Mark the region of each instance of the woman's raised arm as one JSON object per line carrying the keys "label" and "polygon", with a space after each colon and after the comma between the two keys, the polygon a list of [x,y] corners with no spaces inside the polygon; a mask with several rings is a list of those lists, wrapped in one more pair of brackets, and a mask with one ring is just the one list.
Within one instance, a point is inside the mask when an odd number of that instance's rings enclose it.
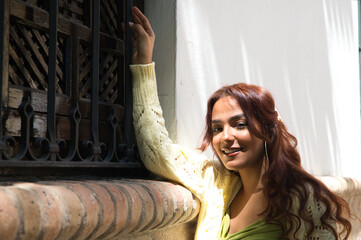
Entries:
{"label": "woman's raised arm", "polygon": [[161,107],[158,99],[157,86],[155,71],[155,65],[152,61],[152,56],[154,41],[155,37],[149,21],[137,8],[133,8],[133,13],[134,23],[130,23],[130,26],[133,31],[133,55],[132,64],[130,67],[133,77],[133,120],[137,143],[142,161],[148,170],[162,177],[182,184],[193,192],[201,200],[205,190],[212,182],[208,176],[207,186],[205,186],[204,176],[212,173],[210,171],[204,172],[203,167],[206,160],[205,156],[194,151],[172,143],[168,135],[165,125]]}

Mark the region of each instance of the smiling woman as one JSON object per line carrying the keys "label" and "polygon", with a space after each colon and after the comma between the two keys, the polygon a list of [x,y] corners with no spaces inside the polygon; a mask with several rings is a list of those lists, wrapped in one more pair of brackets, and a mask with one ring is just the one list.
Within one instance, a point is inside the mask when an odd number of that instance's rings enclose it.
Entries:
{"label": "smiling woman", "polygon": [[[277,112],[272,95],[262,87],[241,83],[224,87],[213,94],[208,102],[206,121],[206,132],[201,150],[205,150],[210,145],[222,163],[223,169],[219,169],[201,153],[193,151],[172,143],[168,136],[157,94],[157,87],[154,66],[151,62],[154,41],[155,37],[148,19],[135,7],[133,11],[135,23],[129,24],[134,32],[133,64],[131,70],[133,75],[134,103],[133,111],[135,132],[142,161],[149,170],[162,177],[180,183],[189,189],[199,198],[201,205],[195,239],[246,239],[250,240],[261,239],[317,239],[324,240],[348,238],[351,230],[351,223],[345,218],[349,216],[349,208],[345,201],[333,193],[323,184],[301,167],[300,157],[296,149],[296,138],[287,131]],[[341,225],[341,232],[336,228],[336,224]]]}
{"label": "smiling woman", "polygon": [[[288,132],[275,107],[274,99],[268,91],[258,86],[242,83],[222,87],[210,97],[207,107],[206,125],[206,131],[201,149],[205,150],[210,144],[223,164],[223,172],[230,170],[238,175],[243,184],[231,202],[222,222],[222,230],[226,226],[229,236],[223,239],[228,239],[236,233],[240,233],[254,222],[264,220],[265,224],[261,226],[264,230],[277,224],[282,230],[275,239],[280,237],[292,239],[303,239],[312,236],[321,239],[338,239],[341,235],[337,231],[335,221],[344,226],[342,234],[347,239],[351,229],[351,223],[344,217],[349,215],[349,207],[343,199],[334,194],[322,183],[302,168],[300,156],[296,148],[297,142],[296,138]],[[231,218],[227,222],[225,218]]]}

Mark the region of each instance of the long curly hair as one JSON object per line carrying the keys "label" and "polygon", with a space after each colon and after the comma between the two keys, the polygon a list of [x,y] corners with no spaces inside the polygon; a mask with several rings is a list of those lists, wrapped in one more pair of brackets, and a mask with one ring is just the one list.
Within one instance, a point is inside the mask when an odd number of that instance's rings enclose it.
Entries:
{"label": "long curly hair", "polygon": [[[238,103],[246,117],[250,133],[266,142],[269,161],[269,166],[262,178],[264,195],[268,198],[268,206],[263,213],[266,221],[278,222],[283,228],[283,237],[287,237],[292,229],[296,229],[293,235],[294,239],[301,220],[302,219],[310,224],[310,229],[307,234],[308,238],[312,233],[315,227],[313,220],[308,215],[305,207],[305,203],[308,197],[309,187],[313,189],[314,198],[324,204],[326,209],[320,220],[323,227],[332,232],[338,240],[342,234],[346,240],[349,236],[351,231],[351,223],[344,216],[346,213],[350,217],[350,210],[346,201],[332,192],[320,181],[304,170],[301,166],[301,161],[300,156],[296,148],[297,144],[297,139],[291,134],[287,130],[284,124],[280,119],[272,95],[266,90],[259,86],[241,83],[223,87],[214,93],[208,101],[206,120],[206,131],[204,136],[202,145],[200,149],[204,151],[212,142],[212,112],[214,104],[221,98],[229,96],[235,99]],[[300,207],[297,214],[293,214],[291,210],[292,206],[292,197],[291,193],[297,194],[300,199]],[[343,227],[341,233],[337,232],[334,222]],[[282,226],[283,221],[289,223],[288,227]]]}

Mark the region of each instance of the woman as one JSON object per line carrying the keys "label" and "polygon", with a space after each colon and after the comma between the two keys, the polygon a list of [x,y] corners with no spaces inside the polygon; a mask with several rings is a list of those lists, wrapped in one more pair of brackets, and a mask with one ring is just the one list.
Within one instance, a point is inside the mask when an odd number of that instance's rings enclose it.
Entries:
{"label": "woman", "polygon": [[137,8],[133,8],[134,23],[129,23],[133,33],[133,54],[131,70],[133,75],[134,101],[133,116],[138,145],[143,162],[149,170],[162,177],[181,183],[195,194],[201,203],[195,239],[314,239],[341,239],[340,234],[336,228],[336,223],[340,225],[342,236],[347,239],[351,230],[351,223],[342,216],[350,213],[346,202],[328,190],[322,183],[302,169],[299,155],[296,149],[296,139],[286,129],[275,109],[274,101],[270,93],[260,87],[241,83],[224,87],[213,94],[209,100],[206,119],[206,132],[201,150],[205,150],[210,144],[222,164],[218,167],[201,154],[172,143],[165,128],[157,93],[154,66],[152,62],[152,54],[155,37],[148,20]]}

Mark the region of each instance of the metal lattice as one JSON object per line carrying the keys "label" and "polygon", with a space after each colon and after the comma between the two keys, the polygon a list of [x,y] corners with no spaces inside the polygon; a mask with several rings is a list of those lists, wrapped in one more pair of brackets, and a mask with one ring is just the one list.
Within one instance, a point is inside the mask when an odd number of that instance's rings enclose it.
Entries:
{"label": "metal lattice", "polygon": [[107,167],[111,166],[124,167],[140,167],[139,159],[137,159],[131,127],[131,89],[128,65],[131,57],[130,47],[131,39],[129,27],[126,27],[125,38],[120,26],[124,14],[130,22],[132,1],[98,0],[5,0],[0,2],[0,21],[6,23],[0,29],[0,39],[3,43],[0,47],[3,51],[0,56],[2,80],[1,88],[7,91],[0,91],[3,100],[0,106],[1,121],[0,134],[0,166],[22,166],[26,164],[33,166],[64,166]]}
{"label": "metal lattice", "polygon": [[120,17],[118,13],[118,8],[115,0],[108,0],[106,1],[101,1],[100,16],[100,31],[101,31],[115,37],[120,37],[119,34],[119,30],[118,28],[119,22],[118,18]]}
{"label": "metal lattice", "polygon": [[[12,84],[40,90],[47,90],[48,62],[48,47],[49,35],[39,30],[14,22],[10,26],[10,46],[9,82]],[[57,82],[56,89],[58,93],[63,93],[65,88],[64,81],[64,58],[63,54],[64,50],[64,38],[58,38],[57,65],[56,69],[57,77]]]}
{"label": "metal lattice", "polygon": [[91,72],[92,68],[91,55],[91,50],[90,46],[84,44],[80,44],[80,49],[79,54],[80,52],[79,61],[80,70],[79,83],[80,97],[83,98],[90,99],[91,93]]}

